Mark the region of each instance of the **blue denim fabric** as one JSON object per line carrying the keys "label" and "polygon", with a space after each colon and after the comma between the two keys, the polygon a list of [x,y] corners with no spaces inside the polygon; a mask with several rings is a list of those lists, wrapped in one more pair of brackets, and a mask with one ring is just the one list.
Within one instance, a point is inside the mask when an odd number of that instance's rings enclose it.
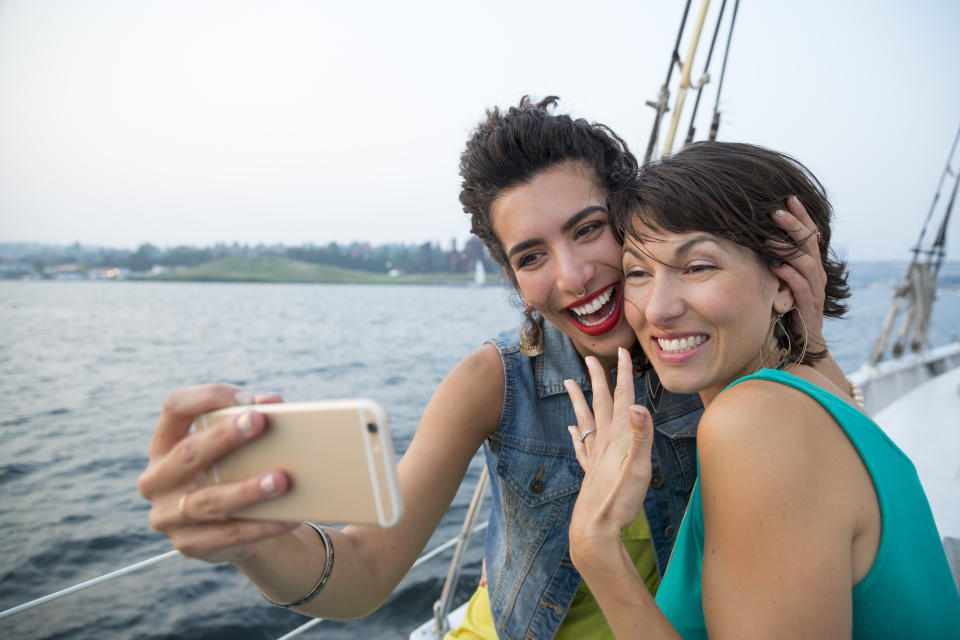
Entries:
{"label": "blue denim fabric", "polygon": [[[516,330],[505,332],[492,342],[502,354],[505,378],[505,392],[500,424],[484,448],[491,483],[492,505],[485,552],[491,609],[499,638],[535,640],[554,638],[582,579],[570,560],[568,537],[569,520],[584,475],[572,448],[567,426],[578,424],[562,381],[569,378],[578,382],[591,402],[590,379],[571,340],[550,325],[544,322],[544,353],[531,359],[518,351],[519,336]],[[703,408],[698,396],[675,395],[660,389],[650,401],[646,382],[642,377],[634,382],[638,402],[648,407],[654,416],[655,436],[652,456],[653,476],[644,506],[661,575],[665,568],[696,477],[696,428]],[[658,390],[659,382],[651,371],[651,389]]]}

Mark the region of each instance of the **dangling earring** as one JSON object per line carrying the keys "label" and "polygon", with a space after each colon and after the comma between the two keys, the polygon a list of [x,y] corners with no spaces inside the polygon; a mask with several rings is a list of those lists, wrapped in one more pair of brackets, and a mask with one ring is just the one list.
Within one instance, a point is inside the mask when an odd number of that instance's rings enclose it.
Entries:
{"label": "dangling earring", "polygon": [[520,353],[529,357],[534,357],[543,353],[543,331],[542,327],[535,317],[533,310],[527,307],[524,312],[524,318],[519,329],[520,341],[518,347]]}
{"label": "dangling earring", "polygon": [[[802,331],[802,346],[800,354],[796,360],[799,365],[803,363],[808,346],[808,340],[809,338],[806,325],[801,313],[798,307],[794,306],[787,313],[795,311],[801,325]],[[819,231],[818,233],[818,240],[819,238]]]}
{"label": "dangling earring", "polygon": [[[791,311],[779,312],[776,317],[772,320],[760,353],[761,368],[771,368],[766,365],[766,357],[770,342],[775,340],[778,345],[776,356],[777,356],[777,362],[772,368],[779,370],[788,362],[789,355],[792,349],[792,345],[789,331],[783,323],[783,316]],[[783,345],[784,337],[786,340],[786,346]]]}

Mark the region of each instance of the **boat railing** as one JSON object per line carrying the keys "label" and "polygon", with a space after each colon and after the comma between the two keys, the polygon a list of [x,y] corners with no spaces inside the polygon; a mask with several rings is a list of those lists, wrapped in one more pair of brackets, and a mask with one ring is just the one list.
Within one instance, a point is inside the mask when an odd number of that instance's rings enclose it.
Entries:
{"label": "boat railing", "polygon": [[441,592],[441,596],[434,605],[434,635],[438,638],[442,638],[448,630],[447,614],[450,610],[464,560],[467,547],[474,529],[474,524],[482,504],[488,478],[487,469],[484,465],[479,478],[459,535],[458,540]]}
{"label": "boat railing", "polygon": [[[486,529],[487,522],[473,525],[482,500],[487,478],[485,467],[479,479],[465,520],[459,535],[444,542],[419,557],[412,565],[411,569],[424,564],[452,547],[456,547],[441,597],[434,606],[435,614],[441,611],[445,619],[450,606],[465,555],[466,548],[472,535]],[[86,581],[71,586],[0,612],[0,620],[38,607],[86,589],[100,585],[181,556],[179,551],[171,550]],[[314,618],[282,636],[277,640],[287,640],[298,636],[326,620],[322,618]]]}

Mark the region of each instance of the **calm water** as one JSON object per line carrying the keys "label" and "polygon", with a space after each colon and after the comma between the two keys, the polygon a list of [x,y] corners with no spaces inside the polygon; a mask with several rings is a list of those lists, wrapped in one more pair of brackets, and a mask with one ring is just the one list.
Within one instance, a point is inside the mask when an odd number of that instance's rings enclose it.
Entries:
{"label": "calm water", "polygon": [[[225,381],[255,390],[279,391],[290,401],[361,395],[376,397],[389,411],[398,453],[404,451],[431,392],[455,362],[489,336],[514,324],[519,315],[500,288],[236,284],[0,282],[0,541],[0,611],[170,549],[168,541],[147,526],[148,505],[136,492],[136,479],[146,464],[146,449],[162,399],[169,389],[204,381]],[[269,606],[233,568],[177,559],[0,622],[3,638],[277,638],[307,620],[297,614]],[[410,573],[382,610],[361,621],[346,624],[324,622],[304,636],[330,638],[405,638],[412,627],[429,618],[450,554]],[[845,370],[854,370],[870,348],[889,305],[892,285],[904,268],[863,264],[854,268],[855,295],[849,320],[830,323],[826,331],[835,355]],[[941,288],[931,336],[936,345],[960,338],[960,293]],[[478,457],[470,468],[468,479],[429,548],[457,534],[481,462]],[[461,586],[461,600],[472,590],[479,573],[480,543],[474,544]]]}

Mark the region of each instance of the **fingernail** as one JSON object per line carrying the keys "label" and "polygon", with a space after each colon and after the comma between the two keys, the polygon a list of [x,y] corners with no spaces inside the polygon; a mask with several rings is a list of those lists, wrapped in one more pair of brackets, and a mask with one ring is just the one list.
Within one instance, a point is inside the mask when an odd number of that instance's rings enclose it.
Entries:
{"label": "fingernail", "polygon": [[645,412],[641,405],[630,405],[630,411],[633,416],[639,420],[642,420]]}
{"label": "fingernail", "polygon": [[274,495],[277,490],[277,483],[273,473],[269,473],[262,477],[259,484],[262,491],[267,495]]}
{"label": "fingernail", "polygon": [[253,395],[253,403],[255,404],[259,403],[272,396],[277,394],[270,392],[260,392],[262,393],[257,393]]}
{"label": "fingernail", "polygon": [[786,211],[782,210],[776,210],[773,215],[779,218],[782,218],[786,216]]}
{"label": "fingernail", "polygon": [[240,405],[248,405],[253,403],[253,395],[249,391],[241,389],[235,393],[234,398],[235,404]]}
{"label": "fingernail", "polygon": [[238,418],[236,422],[236,427],[243,435],[247,435],[252,431],[253,427],[251,416],[250,412],[243,412]]}
{"label": "fingernail", "polygon": [[797,196],[793,195],[790,195],[788,199],[788,203],[794,206],[796,206],[800,204],[800,202]]}

